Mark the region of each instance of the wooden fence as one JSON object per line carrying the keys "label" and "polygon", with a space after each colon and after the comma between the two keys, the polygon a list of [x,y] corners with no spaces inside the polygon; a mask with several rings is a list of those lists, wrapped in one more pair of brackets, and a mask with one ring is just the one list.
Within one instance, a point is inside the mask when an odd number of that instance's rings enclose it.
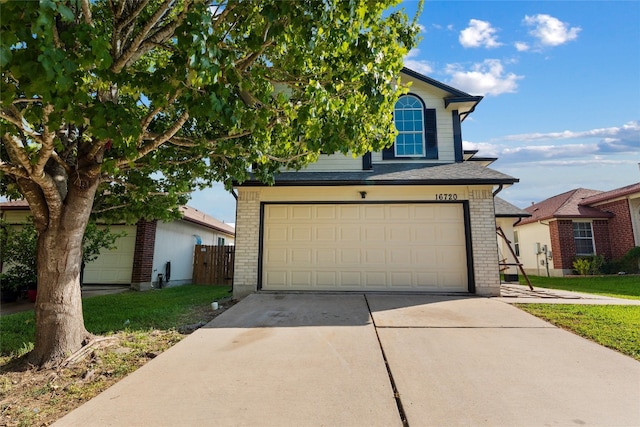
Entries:
{"label": "wooden fence", "polygon": [[193,283],[197,284],[220,285],[231,285],[233,279],[235,246],[219,246],[197,245],[195,247],[193,277]]}

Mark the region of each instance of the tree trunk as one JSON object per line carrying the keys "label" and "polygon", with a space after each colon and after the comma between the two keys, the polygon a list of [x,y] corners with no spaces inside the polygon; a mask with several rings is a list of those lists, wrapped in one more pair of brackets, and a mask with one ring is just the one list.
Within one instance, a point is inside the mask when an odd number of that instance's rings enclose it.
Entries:
{"label": "tree trunk", "polygon": [[36,328],[35,347],[30,356],[30,361],[35,364],[41,366],[57,363],[82,347],[92,335],[85,330],[82,308],[80,281],[83,236],[91,211],[96,187],[92,188],[76,189],[73,194],[68,194],[57,221],[49,221],[48,227],[39,233],[37,246],[38,292],[35,306]]}

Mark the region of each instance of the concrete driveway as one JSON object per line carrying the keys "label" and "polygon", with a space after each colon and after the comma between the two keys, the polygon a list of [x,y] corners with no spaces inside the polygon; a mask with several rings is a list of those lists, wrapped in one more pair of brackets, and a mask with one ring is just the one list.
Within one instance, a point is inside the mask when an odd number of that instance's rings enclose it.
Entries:
{"label": "concrete driveway", "polygon": [[60,420],[55,426],[206,426],[418,426],[577,426],[581,425],[640,426],[640,362],[558,329],[501,301],[483,298],[409,295],[315,294],[256,294],[250,296],[125,379]]}

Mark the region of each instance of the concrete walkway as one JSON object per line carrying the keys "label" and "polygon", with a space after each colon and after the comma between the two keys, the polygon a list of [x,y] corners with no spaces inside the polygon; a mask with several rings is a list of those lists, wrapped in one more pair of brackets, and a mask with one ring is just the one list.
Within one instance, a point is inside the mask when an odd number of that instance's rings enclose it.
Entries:
{"label": "concrete walkway", "polygon": [[640,426],[640,363],[634,360],[555,327],[499,300],[474,297],[399,295],[256,294],[250,296],[137,371],[57,422],[56,426],[398,426],[509,426],[574,425]]}
{"label": "concrete walkway", "polygon": [[570,304],[597,305],[640,305],[640,300],[624,299],[611,297],[595,294],[582,293],[560,290],[536,287],[531,291],[527,286],[514,284],[501,284],[501,296],[494,299],[509,303],[517,303]]}

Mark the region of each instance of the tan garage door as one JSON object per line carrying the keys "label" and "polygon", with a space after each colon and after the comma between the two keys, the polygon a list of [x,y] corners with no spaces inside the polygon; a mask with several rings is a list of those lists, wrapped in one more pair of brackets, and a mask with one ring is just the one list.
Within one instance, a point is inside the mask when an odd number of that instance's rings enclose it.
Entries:
{"label": "tan garage door", "polygon": [[348,290],[449,291],[464,292],[468,291],[466,243],[463,206],[459,204],[312,204],[290,205],[268,204],[264,206],[262,290]]}
{"label": "tan garage door", "polygon": [[132,272],[135,247],[136,233],[136,226],[125,226],[113,225],[109,227],[113,233],[118,233],[123,231],[127,233],[126,236],[120,237],[115,243],[117,249],[109,251],[103,249],[98,258],[85,266],[84,277],[84,283],[89,284],[130,284]]}

